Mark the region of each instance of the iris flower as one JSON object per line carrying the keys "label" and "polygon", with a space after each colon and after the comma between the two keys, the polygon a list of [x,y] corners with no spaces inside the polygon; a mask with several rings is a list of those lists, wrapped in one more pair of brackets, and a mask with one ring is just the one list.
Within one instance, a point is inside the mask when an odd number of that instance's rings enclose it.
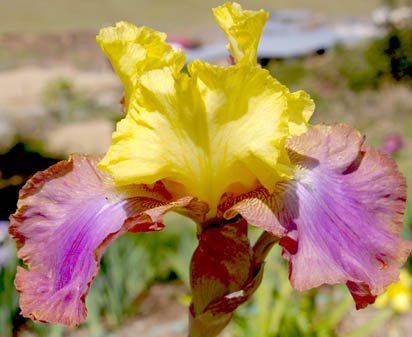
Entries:
{"label": "iris flower", "polygon": [[[97,40],[124,85],[126,117],[119,122],[108,151],[103,157],[76,155],[34,175],[21,190],[17,211],[11,218],[10,234],[18,243],[18,255],[28,267],[18,267],[15,284],[19,293],[22,314],[36,321],[77,325],[86,318],[85,298],[90,285],[98,270],[100,256],[111,242],[126,232],[147,232],[163,230],[162,216],[167,212],[176,210],[197,222],[199,246],[194,253],[191,264],[192,303],[190,307],[191,336],[216,336],[229,321],[234,309],[251,295],[261,280],[265,255],[276,242],[283,248],[283,255],[289,262],[291,285],[302,292],[324,284],[346,283],[359,309],[373,302],[389,284],[398,280],[399,269],[409,255],[412,245],[399,237],[406,198],[406,182],[391,158],[364,144],[364,137],[355,129],[341,124],[327,125],[310,125],[309,120],[314,110],[314,102],[305,91],[292,92],[257,64],[257,47],[268,13],[244,10],[236,3],[227,3],[212,10],[229,41],[228,48],[236,63],[228,67],[214,66],[200,60],[190,62],[184,72],[185,56],[181,50],[176,51],[165,42],[166,35],[146,27],[138,27],[125,22],[100,30]],[[252,247],[248,239],[248,224],[260,228],[264,233]]]}

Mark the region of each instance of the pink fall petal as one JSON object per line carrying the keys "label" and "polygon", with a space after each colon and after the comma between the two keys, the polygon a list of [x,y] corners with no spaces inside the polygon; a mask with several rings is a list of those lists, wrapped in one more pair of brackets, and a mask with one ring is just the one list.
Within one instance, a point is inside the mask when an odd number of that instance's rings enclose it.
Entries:
{"label": "pink fall petal", "polygon": [[[238,212],[249,221],[281,237],[279,244],[284,247],[284,255],[290,262],[290,279],[294,288],[303,291],[325,284],[346,283],[356,303],[358,310],[374,302],[376,296],[382,293],[387,285],[398,280],[399,269],[406,260],[412,248],[412,243],[399,237],[406,198],[406,181],[398,170],[394,161],[387,156],[363,145],[363,138],[356,130],[343,125],[320,126],[311,127],[306,134],[294,138],[287,143],[290,159],[296,166],[294,180],[279,183],[273,195],[262,189],[255,191],[250,197],[246,196],[231,202],[235,205],[225,212],[225,216],[230,218]],[[263,226],[254,221],[257,211],[270,221]],[[254,210],[244,205],[255,203],[259,206]],[[269,208],[275,211],[270,216]]]}
{"label": "pink fall petal", "polygon": [[9,232],[18,244],[18,256],[28,266],[28,270],[18,267],[15,284],[20,296],[20,305],[23,316],[28,317],[36,321],[74,325],[81,323],[86,318],[85,298],[91,283],[97,272],[100,258],[104,251],[111,241],[128,230],[145,232],[162,230],[164,226],[160,221],[164,213],[172,209],[189,205],[194,198],[188,197],[173,201],[161,185],[157,184],[151,188],[142,185],[119,189],[115,187],[111,177],[95,167],[100,158],[75,155],[68,161],[63,161],[32,177],[21,191],[17,212],[9,218],[11,222]]}

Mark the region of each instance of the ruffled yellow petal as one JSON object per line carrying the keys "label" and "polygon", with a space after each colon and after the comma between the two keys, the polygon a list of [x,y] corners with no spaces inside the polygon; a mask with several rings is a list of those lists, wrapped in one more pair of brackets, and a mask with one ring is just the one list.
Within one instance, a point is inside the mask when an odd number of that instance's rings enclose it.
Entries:
{"label": "ruffled yellow petal", "polygon": [[123,83],[125,91],[125,103],[127,109],[130,96],[135,88],[138,79],[144,72],[165,67],[169,67],[176,76],[184,66],[185,58],[184,53],[180,50],[174,51],[172,47],[165,42],[166,34],[158,32],[147,27],[136,27],[135,25],[125,22],[118,22],[115,27],[109,27],[102,29],[96,39],[104,52],[111,62],[114,69]]}
{"label": "ruffled yellow petal", "polygon": [[213,9],[214,16],[225,33],[229,41],[228,50],[234,58],[237,63],[242,63],[255,65],[257,60],[257,47],[265,24],[268,18],[268,13],[262,10],[258,11],[242,10],[242,7],[236,3],[229,3],[230,2]]}
{"label": "ruffled yellow petal", "polygon": [[156,70],[143,74],[140,79],[141,86],[139,94],[125,119],[120,122],[113,138],[113,145],[99,166],[113,174],[118,184],[142,183],[149,184],[161,179],[168,179],[184,185],[190,194],[208,202],[212,209],[216,207],[221,195],[232,187],[248,189],[255,187],[258,181],[270,188],[285,173],[277,171],[277,160],[280,155],[284,140],[289,134],[287,115],[287,98],[284,92],[284,87],[271,77],[266,70],[253,67],[217,67],[198,61],[189,65],[190,77],[184,74],[176,79],[169,69]]}
{"label": "ruffled yellow petal", "polygon": [[289,119],[289,129],[291,135],[300,135],[306,132],[308,128],[308,123],[315,109],[315,105],[309,94],[301,90],[296,92],[288,94],[288,112],[287,112]]}
{"label": "ruffled yellow petal", "polygon": [[[210,216],[216,211],[219,200],[224,193],[243,193],[263,184],[271,192],[278,180],[292,178],[293,170],[284,147],[284,140],[306,131],[308,121],[313,111],[313,102],[305,92],[290,93],[286,87],[270,76],[269,71],[256,67],[256,47],[267,15],[263,12],[242,11],[239,5],[227,4],[215,10],[218,19],[229,27],[231,43],[239,61],[236,65],[228,68],[212,66],[201,61],[192,62],[188,67],[189,74],[180,73],[180,60],[175,54],[156,53],[164,57],[146,58],[130,54],[126,47],[124,56],[121,49],[115,49],[121,75],[131,82],[127,116],[118,125],[108,152],[99,165],[101,169],[111,173],[118,185],[137,184],[151,184],[160,180],[208,203],[211,211]],[[161,33],[151,32],[154,41],[163,41]],[[122,39],[127,41],[136,39],[133,34],[129,33],[132,38]],[[226,14],[236,25],[223,18]],[[154,50],[147,48],[147,55]],[[149,42],[140,45],[153,45]]]}

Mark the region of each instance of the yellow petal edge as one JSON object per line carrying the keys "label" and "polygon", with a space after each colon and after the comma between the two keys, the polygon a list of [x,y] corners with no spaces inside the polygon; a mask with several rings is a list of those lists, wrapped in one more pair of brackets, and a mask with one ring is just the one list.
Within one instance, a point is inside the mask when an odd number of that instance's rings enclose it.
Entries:
{"label": "yellow petal edge", "polygon": [[213,14],[229,40],[229,44],[227,47],[229,51],[237,63],[247,63],[255,66],[257,59],[257,47],[265,24],[270,14],[262,10],[259,11],[243,10],[239,4],[229,2],[221,6],[213,9]]}
{"label": "yellow petal edge", "polygon": [[145,72],[158,68],[169,67],[176,75],[183,68],[185,60],[185,54],[180,50],[174,51],[172,47],[165,42],[166,38],[166,34],[159,32],[147,27],[137,27],[134,25],[123,21],[117,23],[115,27],[109,27],[101,29],[96,39],[103,51],[110,60],[115,71],[124,85],[126,110],[128,105],[130,96],[134,90],[139,77]]}
{"label": "yellow petal edge", "polygon": [[[138,28],[130,24],[120,23],[116,27],[103,29],[97,38],[124,84],[128,102],[126,118],[119,122],[112,138],[112,144],[98,167],[112,174],[118,185],[139,184],[151,184],[159,180],[176,187],[183,193],[195,196],[209,204],[211,217],[215,213],[219,200],[224,193],[242,193],[255,188],[261,184],[272,191],[278,179],[290,179],[293,173],[284,150],[284,141],[291,136],[305,132],[314,107],[313,102],[305,92],[290,93],[286,87],[270,76],[269,72],[256,66],[256,48],[264,23],[247,37],[234,34],[230,38],[232,46],[239,45],[239,61],[236,65],[225,68],[211,65],[199,60],[189,63],[187,73],[181,72],[184,56],[182,52],[176,52],[166,43],[164,34],[145,28]],[[242,18],[242,27],[256,26],[256,16],[268,18],[265,12],[242,11],[239,5],[228,3],[213,10],[224,30]]]}

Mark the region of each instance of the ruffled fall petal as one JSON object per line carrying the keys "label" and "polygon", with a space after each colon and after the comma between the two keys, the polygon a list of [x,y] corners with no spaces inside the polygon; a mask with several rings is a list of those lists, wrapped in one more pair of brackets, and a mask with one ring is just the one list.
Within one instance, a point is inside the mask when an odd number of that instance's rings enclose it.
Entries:
{"label": "ruffled fall petal", "polygon": [[144,232],[160,230],[164,227],[160,220],[166,211],[188,205],[194,200],[190,197],[172,201],[159,182],[151,188],[144,186],[131,186],[123,188],[116,188],[111,177],[95,167],[99,158],[75,155],[68,161],[63,161],[33,176],[21,191],[17,212],[9,218],[11,223],[9,231],[18,244],[18,256],[28,266],[28,270],[18,267],[15,284],[20,296],[20,305],[23,315],[37,321],[75,325],[83,321],[86,315],[85,300],[90,284],[97,272],[100,256],[112,240],[128,230]]}
{"label": "ruffled fall petal", "polygon": [[[399,237],[406,197],[406,183],[393,160],[373,149],[364,147],[363,138],[356,130],[343,125],[315,126],[302,136],[292,138],[287,144],[290,159],[296,167],[294,180],[279,183],[274,195],[262,188],[249,197],[245,197],[236,206],[236,201],[226,201],[228,209],[230,202],[235,203],[225,214],[229,219],[238,212],[253,224],[257,212],[261,212],[265,217],[269,217],[268,209],[274,210],[274,214],[264,226],[254,222],[274,234],[282,237],[279,243],[284,249],[284,255],[290,262],[290,277],[292,285],[299,290],[306,290],[323,284],[346,283],[356,302],[357,308],[361,308],[373,302],[376,296],[382,293],[387,285],[397,281],[400,267],[408,257],[412,247],[411,243]],[[243,207],[245,203],[251,204],[254,198],[262,201],[256,209]]]}
{"label": "ruffled fall petal", "polygon": [[243,10],[239,4],[229,2],[212,10],[216,19],[226,35],[229,41],[228,49],[231,54],[237,63],[255,65],[257,61],[257,47],[265,24],[268,18],[268,13],[262,10],[259,11]]}
{"label": "ruffled fall petal", "polygon": [[138,79],[145,72],[155,69],[161,69],[166,66],[171,70],[173,74],[177,75],[184,65],[185,59],[185,55],[181,50],[175,51],[172,46],[165,42],[166,38],[166,34],[159,32],[147,27],[137,27],[134,25],[123,21],[117,23],[115,27],[102,28],[96,39],[102,49],[111,62],[114,69],[124,85],[125,93],[125,100],[124,104],[127,112],[131,93],[135,90]]}

